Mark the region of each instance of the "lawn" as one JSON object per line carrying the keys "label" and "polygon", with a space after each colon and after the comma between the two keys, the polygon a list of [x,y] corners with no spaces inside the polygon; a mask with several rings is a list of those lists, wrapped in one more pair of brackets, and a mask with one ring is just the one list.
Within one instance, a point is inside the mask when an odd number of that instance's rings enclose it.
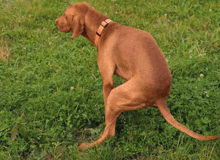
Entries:
{"label": "lawn", "polygon": [[[2,0],[0,4],[0,109],[0,159],[79,159],[116,160],[121,159],[125,160],[130,159],[205,159],[216,160],[220,158],[220,141],[203,142],[192,138],[174,128],[162,118],[160,113],[155,107],[122,113],[118,118],[116,129],[116,137],[108,140],[99,147],[90,149],[84,152],[78,151],[78,145],[83,142],[90,142],[96,140],[103,131],[105,126],[104,119],[104,103],[102,95],[102,81],[96,61],[97,50],[89,41],[81,36],[70,41],[71,33],[59,32],[54,22],[56,18],[62,15],[64,11],[69,5],[79,2],[75,0]],[[88,0],[85,1],[115,22],[144,30],[150,33],[156,40],[164,54],[169,65],[172,75],[172,89],[167,101],[167,106],[174,117],[180,122],[197,133],[220,136],[220,51],[219,2],[215,0],[198,1],[188,0],[129,0],[125,1],[119,0]],[[114,76],[115,87],[124,82],[119,78]]]}

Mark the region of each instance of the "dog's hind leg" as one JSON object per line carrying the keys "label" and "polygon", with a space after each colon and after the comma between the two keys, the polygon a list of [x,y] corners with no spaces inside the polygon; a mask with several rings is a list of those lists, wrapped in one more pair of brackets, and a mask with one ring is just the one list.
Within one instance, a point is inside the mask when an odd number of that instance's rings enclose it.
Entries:
{"label": "dog's hind leg", "polygon": [[131,79],[125,83],[120,86],[115,88],[111,91],[106,103],[105,110],[105,120],[106,126],[102,135],[98,140],[92,143],[87,144],[85,143],[82,144],[78,147],[82,150],[86,149],[89,147],[93,147],[98,145],[102,143],[105,139],[105,138],[109,138],[113,136],[115,136],[115,132],[116,120],[120,114],[121,113],[129,110],[133,110],[147,107],[149,105],[146,101],[146,97],[142,96],[140,90],[140,86],[136,81]]}

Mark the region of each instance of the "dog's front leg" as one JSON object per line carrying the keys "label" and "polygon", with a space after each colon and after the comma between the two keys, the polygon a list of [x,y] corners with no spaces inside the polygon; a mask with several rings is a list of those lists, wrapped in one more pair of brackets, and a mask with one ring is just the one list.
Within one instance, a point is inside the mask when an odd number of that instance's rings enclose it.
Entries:
{"label": "dog's front leg", "polygon": [[98,140],[92,143],[83,143],[80,145],[79,146],[80,150],[85,150],[89,147],[94,147],[100,144],[104,141],[106,137],[109,138],[115,135],[115,123],[117,118],[119,114],[118,112],[115,113],[110,111],[109,109],[110,109],[108,105],[107,104],[107,100],[110,94],[113,89],[113,77],[112,77],[115,71],[115,67],[114,63],[112,63],[107,59],[101,59],[99,56],[98,60],[98,64],[99,68],[103,81],[103,95],[105,103],[105,120],[107,127],[106,125],[105,130],[103,134]]}
{"label": "dog's front leg", "polygon": [[115,64],[111,62],[112,61],[98,59],[98,64],[99,68],[103,81],[103,94],[105,105],[105,106],[107,105],[106,102],[107,104],[107,99],[110,93],[113,88],[113,75],[115,71]]}
{"label": "dog's front leg", "polygon": [[107,105],[107,99],[110,93],[113,88],[113,79],[112,78],[108,78],[108,79],[105,77],[103,77],[103,94],[105,105]]}

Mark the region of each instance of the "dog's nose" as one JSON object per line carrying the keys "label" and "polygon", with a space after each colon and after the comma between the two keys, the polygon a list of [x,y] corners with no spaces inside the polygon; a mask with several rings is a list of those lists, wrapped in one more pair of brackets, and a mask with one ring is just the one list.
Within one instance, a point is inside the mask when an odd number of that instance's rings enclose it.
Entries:
{"label": "dog's nose", "polygon": [[59,19],[58,17],[55,21],[55,23],[58,23],[58,19]]}

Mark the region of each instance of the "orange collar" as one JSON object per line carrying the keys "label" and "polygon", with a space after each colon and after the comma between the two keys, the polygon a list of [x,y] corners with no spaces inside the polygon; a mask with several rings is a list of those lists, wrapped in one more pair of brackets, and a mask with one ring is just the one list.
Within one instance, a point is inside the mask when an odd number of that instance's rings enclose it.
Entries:
{"label": "orange collar", "polygon": [[103,21],[102,22],[98,29],[96,33],[94,44],[97,48],[97,46],[98,42],[100,37],[101,37],[101,34],[105,27],[107,27],[107,25],[111,22],[113,22],[109,19],[107,19]]}

